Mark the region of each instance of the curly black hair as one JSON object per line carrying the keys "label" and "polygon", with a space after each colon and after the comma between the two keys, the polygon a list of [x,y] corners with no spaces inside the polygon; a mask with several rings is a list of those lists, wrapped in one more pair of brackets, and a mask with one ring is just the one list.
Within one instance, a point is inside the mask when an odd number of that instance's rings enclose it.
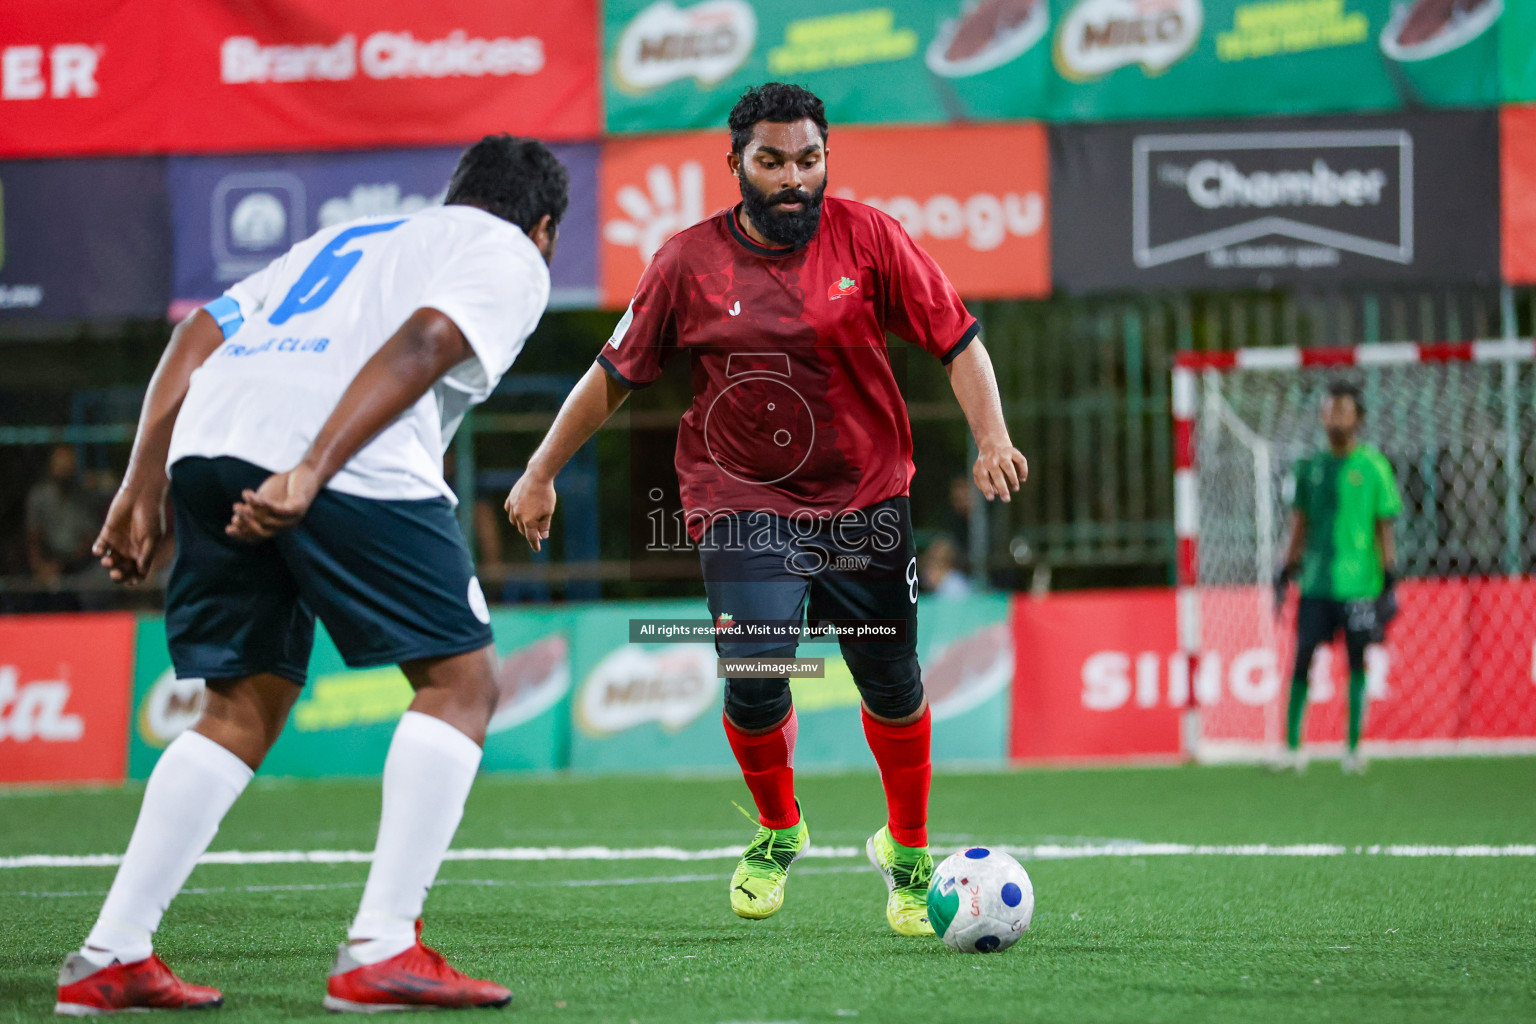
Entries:
{"label": "curly black hair", "polygon": [[546,214],[557,227],[568,206],[569,174],[557,157],[542,143],[535,139],[498,134],[486,136],[463,153],[449,183],[445,204],[474,204],[530,233]]}
{"label": "curly black hair", "polygon": [[825,145],[828,135],[828,126],[823,103],[816,95],[799,86],[777,82],[770,82],[748,89],[739,99],[729,115],[732,149],[737,154],[742,153],[750,141],[755,127],[759,122],[790,123],[809,118],[816,124]]}
{"label": "curly black hair", "polygon": [[1358,385],[1350,381],[1342,379],[1336,379],[1329,383],[1327,393],[1331,398],[1350,397],[1358,417],[1363,417],[1366,411],[1361,390]]}

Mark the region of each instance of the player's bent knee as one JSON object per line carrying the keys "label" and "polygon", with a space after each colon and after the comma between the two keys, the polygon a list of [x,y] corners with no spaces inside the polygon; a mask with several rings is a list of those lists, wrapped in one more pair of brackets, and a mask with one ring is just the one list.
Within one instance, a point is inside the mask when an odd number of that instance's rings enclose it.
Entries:
{"label": "player's bent knee", "polygon": [[302,693],[302,687],[290,679],[267,673],[235,678],[207,680],[204,709],[196,726],[197,731],[234,753],[255,770],[279,737],[294,704]]}
{"label": "player's bent knee", "polygon": [[884,644],[851,644],[844,645],[843,654],[866,707],[873,716],[895,722],[910,717],[921,709],[925,695],[918,660],[914,650],[890,652],[883,649]]}
{"label": "player's bent knee", "polygon": [[[725,679],[724,708],[726,717],[739,729],[748,732],[769,730],[784,720],[793,708],[788,678],[738,678]],[[795,648],[791,646],[752,656],[767,659],[789,659],[795,657]]]}
{"label": "player's bent knee", "polygon": [[402,663],[401,668],[415,692],[410,708],[445,720],[477,742],[483,742],[485,731],[499,698],[496,685],[494,648],[489,646],[462,654]]}

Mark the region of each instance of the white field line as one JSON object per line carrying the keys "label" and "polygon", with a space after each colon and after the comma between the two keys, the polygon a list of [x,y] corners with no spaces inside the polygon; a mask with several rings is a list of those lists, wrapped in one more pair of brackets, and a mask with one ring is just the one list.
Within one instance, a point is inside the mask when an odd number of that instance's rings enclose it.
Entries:
{"label": "white field line", "polygon": [[[1100,844],[997,845],[992,848],[1029,861],[1174,856],[1259,857],[1317,857],[1372,856],[1415,858],[1438,857],[1483,858],[1497,857],[1536,858],[1536,844],[1506,845],[1425,845],[1253,844],[1231,845],[1131,842]],[[740,855],[740,846],[691,850],[668,846],[622,848],[583,846],[450,849],[445,860],[465,862],[623,861],[650,860],[685,862],[736,860]],[[205,865],[334,864],[372,862],[371,851],[318,850],[310,851],[221,851],[204,854],[197,863]],[[70,855],[35,854],[0,858],[0,869],[79,867],[116,867],[121,861],[121,854]],[[812,846],[801,856],[826,859],[850,859],[864,856],[861,846]]]}
{"label": "white field line", "polygon": [[[541,880],[479,879],[440,879],[432,886],[515,887],[599,887],[653,885],[728,881],[732,876],[728,873],[711,873],[640,877]],[[191,887],[181,890],[180,895],[193,895],[235,893],[275,893],[329,891],[361,888],[366,884],[362,880],[332,883]],[[78,890],[74,891],[23,891],[8,895],[36,898],[103,897],[109,890]],[[796,875],[816,875],[866,873],[871,869],[861,866],[839,866],[817,867],[798,867]]]}

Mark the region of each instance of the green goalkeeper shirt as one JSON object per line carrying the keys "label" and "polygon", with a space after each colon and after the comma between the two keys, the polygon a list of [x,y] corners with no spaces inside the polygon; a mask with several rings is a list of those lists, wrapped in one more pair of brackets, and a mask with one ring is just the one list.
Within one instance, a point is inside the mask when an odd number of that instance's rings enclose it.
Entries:
{"label": "green goalkeeper shirt", "polygon": [[1298,587],[1302,596],[1340,600],[1374,599],[1383,588],[1383,568],[1376,539],[1376,522],[1398,516],[1403,506],[1390,464],[1377,448],[1359,443],[1342,459],[1326,448],[1295,465],[1294,509],[1304,517],[1306,533]]}

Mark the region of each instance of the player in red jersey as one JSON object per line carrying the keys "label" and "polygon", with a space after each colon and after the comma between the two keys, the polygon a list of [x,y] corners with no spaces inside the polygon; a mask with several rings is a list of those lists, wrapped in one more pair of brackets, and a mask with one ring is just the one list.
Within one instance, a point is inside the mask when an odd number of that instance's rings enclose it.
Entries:
{"label": "player in red jersey", "polygon": [[[839,636],[842,652],[862,695],[864,728],[887,795],[888,823],[868,840],[867,853],[888,882],[887,919],[899,934],[931,934],[924,901],[932,869],[926,830],[930,772],[930,718],[916,659],[917,578],[907,494],[914,471],[910,427],[886,346],[887,330],[941,359],[980,449],[973,476],[985,497],[1006,499],[1027,477],[1027,461],[1009,440],[991,364],[972,317],[941,270],[892,217],[856,202],[826,196],[828,127],[821,100],[800,87],[771,82],[746,92],[731,113],[730,171],[739,179],[743,202],[679,233],[658,251],[612,337],[571,395],[506,502],[510,519],[536,549],[550,531],[556,473],[634,390],[656,381],[669,358],[685,353],[691,362],[694,398],[680,425],[675,461],[689,534],[698,544],[719,653],[725,657],[792,658],[799,621],[882,625],[889,637]],[[731,880],[731,906],[741,917],[766,918],[782,906],[788,868],[809,840],[792,784],[796,720],[786,677],[726,679],[724,727],[758,809],[760,827]],[[768,625],[771,635],[746,635],[746,624]]]}

